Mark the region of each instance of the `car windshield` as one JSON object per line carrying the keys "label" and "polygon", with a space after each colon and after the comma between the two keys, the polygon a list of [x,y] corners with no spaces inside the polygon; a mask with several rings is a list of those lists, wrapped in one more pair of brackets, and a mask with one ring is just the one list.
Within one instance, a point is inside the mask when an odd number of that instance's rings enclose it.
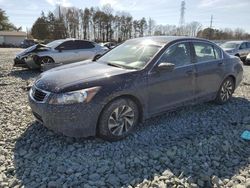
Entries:
{"label": "car windshield", "polygon": [[109,52],[103,56],[97,61],[99,61],[107,63],[112,66],[112,65],[115,66],[123,68],[138,69],[142,69],[154,56],[159,50],[162,46],[158,44],[151,40],[135,41],[131,40],[133,41],[128,41],[120,45]]}
{"label": "car windshield", "polygon": [[51,42],[45,45],[48,47],[53,48],[54,48],[58,46],[59,45],[65,41],[63,40],[56,40]]}
{"label": "car windshield", "polygon": [[227,42],[220,45],[222,46],[220,47],[225,48],[233,48],[234,49],[238,47],[239,45],[239,43]]}

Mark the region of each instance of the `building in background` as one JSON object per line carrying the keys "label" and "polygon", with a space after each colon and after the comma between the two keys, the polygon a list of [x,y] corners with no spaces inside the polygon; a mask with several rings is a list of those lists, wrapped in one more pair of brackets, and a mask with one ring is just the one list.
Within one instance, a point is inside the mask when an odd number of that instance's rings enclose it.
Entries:
{"label": "building in background", "polygon": [[4,45],[2,44],[9,45],[20,46],[22,41],[24,41],[24,38],[25,40],[27,36],[26,32],[18,31],[19,32],[15,31],[0,31],[0,45]]}

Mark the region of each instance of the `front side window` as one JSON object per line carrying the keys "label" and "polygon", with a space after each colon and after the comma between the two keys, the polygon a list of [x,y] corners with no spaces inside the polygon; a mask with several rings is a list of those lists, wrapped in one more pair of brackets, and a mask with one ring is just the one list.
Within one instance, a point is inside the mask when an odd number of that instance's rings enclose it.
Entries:
{"label": "front side window", "polygon": [[243,43],[240,45],[240,49],[246,49],[247,47],[247,43]]}
{"label": "front side window", "polygon": [[163,62],[175,64],[176,67],[178,67],[190,64],[192,63],[191,60],[190,50],[190,46],[189,43],[185,42],[187,43],[182,43],[176,44],[172,46],[169,47],[163,54],[160,59],[158,63],[162,63]]}
{"label": "front side window", "polygon": [[196,57],[197,62],[202,62],[211,61],[216,59],[220,59],[221,55],[219,51],[215,50],[214,49],[213,45],[205,43],[197,42],[198,43],[194,43],[194,46]]}
{"label": "front side window", "polygon": [[247,48],[250,48],[250,42],[247,43]]}

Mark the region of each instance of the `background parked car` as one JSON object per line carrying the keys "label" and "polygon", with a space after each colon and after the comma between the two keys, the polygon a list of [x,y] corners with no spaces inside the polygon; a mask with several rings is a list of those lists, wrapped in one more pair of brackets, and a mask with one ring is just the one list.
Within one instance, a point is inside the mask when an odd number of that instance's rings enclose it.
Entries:
{"label": "background parked car", "polygon": [[227,42],[226,42],[220,45],[224,51],[225,51],[231,55],[233,55],[237,56],[244,62],[246,60],[246,56],[250,53],[250,41],[229,41]]}
{"label": "background parked car", "polygon": [[249,65],[250,63],[250,52],[246,58],[245,64]]}
{"label": "background parked car", "polygon": [[34,39],[26,39],[22,42],[21,43],[20,47],[23,48],[27,48],[36,44],[38,44],[38,41]]}
{"label": "background parked car", "polygon": [[107,42],[105,43],[100,43],[101,46],[104,46],[108,48],[108,49],[112,49],[118,44],[114,42]]}
{"label": "background parked car", "polygon": [[70,63],[94,58],[95,56],[99,56],[106,52],[109,49],[101,46],[96,43],[89,41],[84,40],[68,39],[62,39],[60,40],[56,40],[46,45],[39,44],[32,46],[18,54],[14,60],[14,66],[21,67],[27,67],[33,69],[42,68],[44,71],[53,67],[68,63]]}
{"label": "background parked car", "polygon": [[33,86],[30,91],[29,98],[30,105],[33,113],[36,118],[47,127],[68,136],[79,137],[85,137],[98,135],[109,140],[117,140],[125,137],[131,133],[139,121],[143,120],[180,106],[201,102],[215,100],[217,103],[222,104],[230,100],[234,91],[242,80],[243,69],[242,64],[239,58],[227,54],[219,47],[215,44],[206,40],[183,37],[147,37],[129,40],[103,55],[97,61],[89,60],[59,67],[45,72],[41,74]]}

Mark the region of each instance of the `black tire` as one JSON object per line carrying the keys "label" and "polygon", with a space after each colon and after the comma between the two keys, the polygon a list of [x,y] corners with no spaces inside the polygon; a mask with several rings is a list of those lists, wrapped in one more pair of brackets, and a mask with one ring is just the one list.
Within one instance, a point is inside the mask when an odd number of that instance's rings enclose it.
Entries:
{"label": "black tire", "polygon": [[54,60],[50,57],[46,56],[44,57],[40,57],[39,60],[40,65],[48,63],[54,63]]}
{"label": "black tire", "polygon": [[[104,109],[101,115],[100,115],[98,127],[98,135],[102,138],[109,141],[116,141],[124,138],[130,134],[138,123],[139,117],[139,113],[137,105],[131,100],[126,98],[120,98],[109,103]],[[121,115],[116,115],[118,114],[119,111]],[[121,132],[122,130],[122,134],[117,134]]]}
{"label": "black tire", "polygon": [[226,103],[231,99],[235,89],[235,85],[234,80],[232,77],[227,77],[222,83],[216,97],[215,102],[218,104],[222,104]]}

